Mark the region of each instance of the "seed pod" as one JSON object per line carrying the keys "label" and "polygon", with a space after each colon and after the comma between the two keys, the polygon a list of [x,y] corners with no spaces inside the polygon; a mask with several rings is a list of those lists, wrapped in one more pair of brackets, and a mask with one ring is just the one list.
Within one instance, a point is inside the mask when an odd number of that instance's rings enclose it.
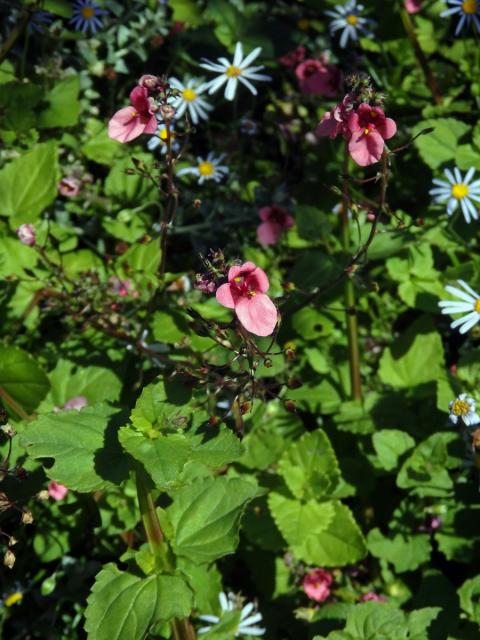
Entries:
{"label": "seed pod", "polygon": [[294,401],[290,399],[288,399],[284,401],[284,405],[286,410],[292,413],[296,413],[296,406]]}
{"label": "seed pod", "polygon": [[296,389],[300,388],[304,384],[297,378],[290,378],[286,383],[288,388],[293,390]]}
{"label": "seed pod", "polygon": [[31,512],[27,509],[26,509],[22,511],[21,523],[26,525],[34,523],[33,522],[33,516]]}
{"label": "seed pod", "polygon": [[5,552],[3,562],[4,566],[10,569],[12,569],[15,563],[16,558],[14,553],[9,549]]}

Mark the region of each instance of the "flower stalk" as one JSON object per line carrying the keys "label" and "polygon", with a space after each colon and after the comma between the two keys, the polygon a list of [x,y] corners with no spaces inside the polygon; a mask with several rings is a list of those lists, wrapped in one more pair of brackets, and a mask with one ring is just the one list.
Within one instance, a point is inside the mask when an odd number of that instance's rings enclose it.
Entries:
{"label": "flower stalk", "polygon": [[439,91],[437,83],[429,64],[416,35],[414,25],[410,15],[403,6],[400,10],[401,19],[407,36],[413,49],[416,58],[421,68],[428,86],[430,90],[435,103],[435,104],[440,105],[443,103],[443,99]]}
{"label": "flower stalk", "polygon": [[[351,275],[345,280],[344,296],[346,316],[349,362],[351,387],[350,391],[352,399],[362,401],[362,396],[360,370],[360,362],[357,318],[355,294],[353,281]],[[350,231],[348,215],[349,191],[349,178],[348,174],[349,158],[349,153],[348,146],[345,145],[343,165],[343,194],[341,208],[342,232],[341,234],[342,244],[345,251],[349,253],[350,245]]]}

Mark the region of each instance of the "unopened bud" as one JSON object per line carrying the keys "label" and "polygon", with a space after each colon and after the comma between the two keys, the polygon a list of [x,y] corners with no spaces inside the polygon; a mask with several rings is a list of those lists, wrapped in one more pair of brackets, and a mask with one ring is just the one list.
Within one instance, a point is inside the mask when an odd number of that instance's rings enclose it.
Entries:
{"label": "unopened bud", "polygon": [[286,410],[292,413],[296,413],[296,408],[294,400],[288,399],[284,401],[284,406]]}
{"label": "unopened bud", "polygon": [[271,368],[273,365],[272,360],[270,358],[266,358],[264,361],[264,366],[267,368]]}
{"label": "unopened bud", "polygon": [[146,74],[142,76],[141,77],[138,82],[139,85],[148,89],[152,89],[156,88],[157,84],[159,83],[159,79],[157,76],[150,74]]}
{"label": "unopened bud", "polygon": [[46,501],[49,499],[49,495],[48,490],[42,490],[36,496],[39,501]]}
{"label": "unopened bud", "polygon": [[197,198],[193,200],[193,207],[197,209],[199,209],[201,207],[202,201],[198,198]]}
{"label": "unopened bud", "polygon": [[416,225],[420,226],[424,226],[425,222],[424,218],[418,218],[416,221]]}
{"label": "unopened bud", "polygon": [[6,425],[8,421],[8,414],[4,408],[0,408],[0,425]]}
{"label": "unopened bud", "polygon": [[251,410],[251,402],[247,401],[243,402],[242,402],[240,406],[240,413],[241,415],[245,415],[247,413]]}
{"label": "unopened bud", "polygon": [[33,516],[31,512],[27,509],[26,509],[22,511],[21,523],[26,525],[34,523],[33,522]]}
{"label": "unopened bud", "polygon": [[16,231],[18,237],[21,243],[25,245],[30,247],[34,246],[36,242],[36,238],[35,229],[33,225],[29,224],[22,224]]}
{"label": "unopened bud", "polygon": [[0,431],[2,431],[7,437],[11,438],[16,435],[16,433],[11,425],[7,423],[0,426]]}
{"label": "unopened bud", "polygon": [[173,119],[176,113],[176,109],[172,106],[167,104],[163,104],[159,106],[159,111],[161,115],[165,120],[169,120]]}
{"label": "unopened bud", "polygon": [[18,541],[14,536],[10,536],[9,538],[8,545],[9,547],[13,547],[14,545],[18,543]]}
{"label": "unopened bud", "polygon": [[3,562],[4,566],[10,569],[12,569],[15,563],[16,558],[14,553],[9,549],[5,552]]}
{"label": "unopened bud", "polygon": [[220,419],[216,416],[211,416],[208,422],[210,426],[216,426],[220,421]]}
{"label": "unopened bud", "polygon": [[287,382],[287,387],[292,390],[300,388],[303,384],[298,378],[290,378]]}

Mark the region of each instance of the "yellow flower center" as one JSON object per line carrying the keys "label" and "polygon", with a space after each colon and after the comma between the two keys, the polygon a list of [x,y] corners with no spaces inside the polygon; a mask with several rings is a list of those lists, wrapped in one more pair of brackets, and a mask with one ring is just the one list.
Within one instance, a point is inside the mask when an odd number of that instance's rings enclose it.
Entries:
{"label": "yellow flower center", "polygon": [[204,177],[208,177],[213,175],[215,171],[215,167],[212,163],[207,161],[204,161],[199,163],[198,168],[200,175]]}
{"label": "yellow flower center", "polygon": [[4,603],[6,607],[10,607],[14,605],[23,600],[23,594],[20,592],[14,592],[6,597],[4,601]]}
{"label": "yellow flower center", "polygon": [[356,15],[352,14],[346,16],[346,21],[349,25],[353,26],[357,25],[358,21],[358,17]]}
{"label": "yellow flower center", "polygon": [[197,97],[197,93],[193,90],[190,88],[186,88],[182,91],[182,95],[185,101],[190,102],[191,102],[195,101]]}
{"label": "yellow flower center", "polygon": [[[161,141],[165,143],[167,142],[167,129],[166,127],[160,130],[158,135]],[[175,133],[172,131],[170,131],[170,137],[171,141],[173,141],[175,137]]]}
{"label": "yellow flower center", "polygon": [[257,293],[256,291],[251,291],[251,290],[247,292],[248,297],[254,297],[258,294]]}
{"label": "yellow flower center", "polygon": [[85,19],[91,19],[95,14],[95,8],[87,6],[81,8],[80,12]]}
{"label": "yellow flower center", "polygon": [[455,400],[451,408],[451,411],[454,415],[459,416],[463,416],[468,414],[470,409],[468,404],[465,400],[461,400],[457,399],[458,400]]}
{"label": "yellow flower center", "polygon": [[474,311],[478,313],[480,313],[480,299],[477,299],[474,305]]}
{"label": "yellow flower center", "polygon": [[237,77],[241,75],[241,70],[238,66],[230,65],[227,69],[225,73],[226,73],[227,77],[232,78]]}
{"label": "yellow flower center", "polygon": [[451,193],[454,198],[458,200],[460,200],[468,196],[469,191],[468,186],[463,183],[457,183],[453,185]]}
{"label": "yellow flower center", "polygon": [[465,14],[474,14],[477,12],[478,4],[477,0],[464,0],[462,4],[462,8]]}

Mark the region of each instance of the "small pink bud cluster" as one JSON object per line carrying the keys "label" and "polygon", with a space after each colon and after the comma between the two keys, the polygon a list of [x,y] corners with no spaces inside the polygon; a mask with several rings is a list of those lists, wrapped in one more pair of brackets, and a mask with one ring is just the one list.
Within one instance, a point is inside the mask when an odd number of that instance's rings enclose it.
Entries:
{"label": "small pink bud cluster", "polygon": [[54,481],[51,481],[48,486],[48,493],[49,497],[55,501],[60,501],[64,499],[68,493],[68,488],[61,484]]}
{"label": "small pink bud cluster", "polygon": [[115,113],[109,122],[108,129],[109,137],[123,143],[129,142],[142,134],[155,134],[158,125],[156,115],[157,111],[166,121],[174,117],[175,109],[167,103],[172,91],[164,78],[152,75],[143,75],[138,82],[138,85],[130,92],[130,106],[121,109]]}
{"label": "small pink bud cluster", "polygon": [[422,0],[404,0],[404,5],[408,13],[413,14],[419,12],[422,8]]}
{"label": "small pink bud cluster", "polygon": [[262,222],[257,229],[257,236],[258,242],[262,245],[273,245],[277,243],[284,232],[293,226],[294,220],[289,214],[287,210],[279,205],[274,204],[269,206],[263,207],[259,210],[259,216]]}
{"label": "small pink bud cluster", "polygon": [[297,78],[300,90],[305,94],[320,95],[329,98],[337,97],[342,79],[342,74],[338,66],[328,62],[328,56],[324,54],[318,59],[308,59],[299,64],[294,71]]}
{"label": "small pink bud cluster", "polygon": [[355,98],[352,94],[347,94],[341,102],[324,115],[315,132],[318,137],[328,136],[333,139],[340,135],[347,141],[349,154],[359,166],[366,166],[379,162],[384,149],[385,141],[394,136],[398,128],[394,120],[386,117],[384,112],[380,107],[372,105],[366,102],[361,102],[357,105]]}

